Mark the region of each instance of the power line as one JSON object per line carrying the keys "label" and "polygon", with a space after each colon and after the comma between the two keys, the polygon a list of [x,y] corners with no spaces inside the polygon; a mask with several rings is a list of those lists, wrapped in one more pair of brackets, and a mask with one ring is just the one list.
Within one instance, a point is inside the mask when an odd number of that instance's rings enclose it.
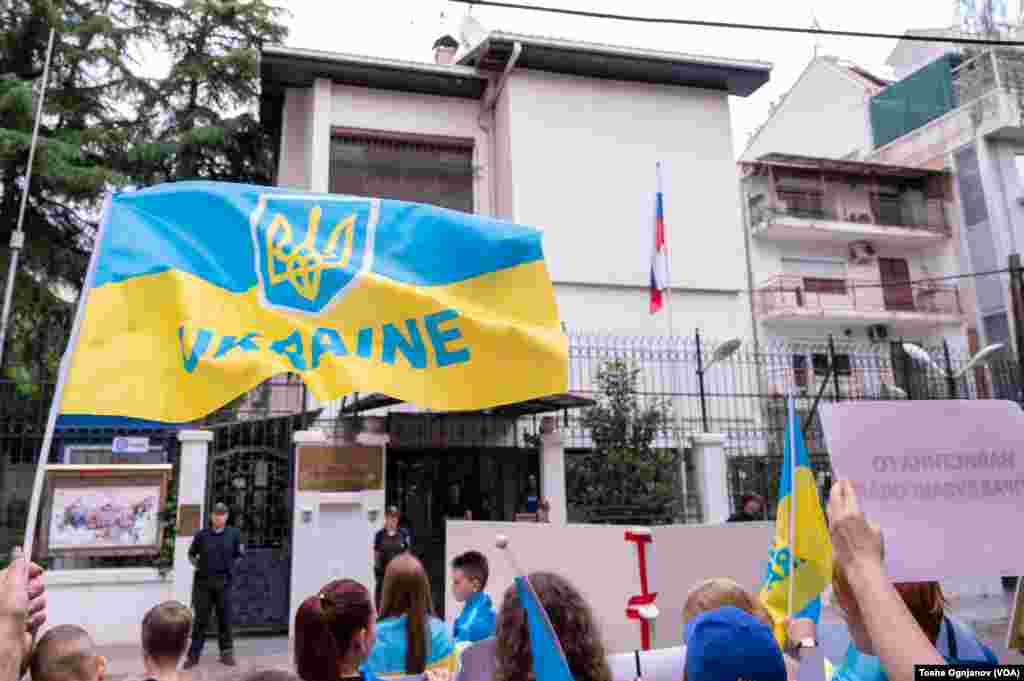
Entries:
{"label": "power line", "polygon": [[1016,41],[946,37],[938,37],[870,32],[848,31],[741,23],[639,16],[512,3],[498,2],[487,0],[448,0],[464,4],[562,14],[587,18],[593,18],[652,24],[694,26],[701,27],[751,30],[818,35],[899,40],[916,42],[943,43],[997,47],[1024,47],[1024,41]]}
{"label": "power line", "polygon": [[[854,283],[847,279],[836,279],[845,283],[844,291],[859,289],[886,288],[895,288],[933,283],[970,278],[977,278],[1002,274],[1007,274],[1012,271],[1008,268],[971,273],[966,273],[936,277],[885,282],[876,282]],[[768,284],[745,291],[750,295],[775,292],[788,293],[802,290],[798,288],[782,286],[778,287]],[[801,275],[791,275],[795,279],[806,278]]]}

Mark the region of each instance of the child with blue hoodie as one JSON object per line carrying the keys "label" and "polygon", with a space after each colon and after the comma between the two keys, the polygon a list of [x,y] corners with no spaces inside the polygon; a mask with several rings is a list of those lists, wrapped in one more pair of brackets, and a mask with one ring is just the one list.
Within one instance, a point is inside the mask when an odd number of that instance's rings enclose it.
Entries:
{"label": "child with blue hoodie", "polygon": [[493,637],[496,630],[496,615],[491,599],[484,591],[486,587],[489,575],[488,561],[484,555],[476,551],[470,551],[456,557],[452,563],[452,590],[456,601],[466,604],[455,622],[453,632],[456,645],[477,642]]}

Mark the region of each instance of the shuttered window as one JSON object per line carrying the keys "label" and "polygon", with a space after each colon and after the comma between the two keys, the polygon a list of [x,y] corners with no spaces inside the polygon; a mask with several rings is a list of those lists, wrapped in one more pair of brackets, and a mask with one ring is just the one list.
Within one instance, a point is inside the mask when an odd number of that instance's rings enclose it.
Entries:
{"label": "shuttered window", "polygon": [[332,193],[374,197],[424,203],[466,212],[474,212],[473,192],[474,176],[472,143],[468,141],[411,141],[375,138],[370,135],[335,134],[331,145],[330,188]]}

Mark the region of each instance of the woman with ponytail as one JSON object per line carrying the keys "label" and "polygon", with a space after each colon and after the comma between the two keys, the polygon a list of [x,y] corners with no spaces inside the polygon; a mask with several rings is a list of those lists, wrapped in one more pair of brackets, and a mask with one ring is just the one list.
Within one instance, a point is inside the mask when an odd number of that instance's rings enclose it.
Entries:
{"label": "woman with ponytail", "polygon": [[421,674],[427,671],[445,670],[453,673],[457,671],[457,658],[453,641],[445,623],[435,617],[429,580],[420,561],[410,554],[404,554],[389,562],[384,579],[381,612],[377,630],[377,639],[366,665],[367,669],[383,677],[391,677]]}
{"label": "woman with ponytail", "polygon": [[297,672],[302,681],[377,681],[372,674],[364,670],[363,666],[373,647],[376,635],[376,614],[370,592],[358,582],[346,579],[334,581],[325,586],[318,595],[306,599],[297,612],[295,626],[295,653]]}

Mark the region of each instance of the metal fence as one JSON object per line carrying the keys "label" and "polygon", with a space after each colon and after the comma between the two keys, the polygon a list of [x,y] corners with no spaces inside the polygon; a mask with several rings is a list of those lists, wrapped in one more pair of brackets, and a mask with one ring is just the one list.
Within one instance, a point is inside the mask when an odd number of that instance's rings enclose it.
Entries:
{"label": "metal fence", "polygon": [[[819,419],[810,413],[818,395],[822,401],[929,399],[1021,399],[1019,367],[1005,350],[991,356],[985,363],[968,367],[971,358],[965,347],[922,347],[928,358],[910,356],[900,341],[864,345],[826,339],[816,342],[772,342],[756,347],[748,341],[727,358],[716,357],[723,344],[696,338],[634,337],[594,334],[572,334],[570,345],[570,386],[573,391],[599,399],[597,373],[611,361],[621,361],[640,369],[637,393],[642,406],[668,404],[672,411],[668,425],[659,438],[659,446],[681,447],[689,435],[704,430],[725,435],[729,467],[729,485],[735,506],[745,493],[759,493],[769,501],[769,513],[773,518],[782,458],[786,418],[786,395],[795,394],[797,410],[803,424],[810,418],[806,443],[822,495],[826,498],[833,479]],[[593,446],[579,413],[565,415],[567,446],[586,449]]]}
{"label": "metal fence", "polygon": [[[662,405],[669,417],[653,446],[685,450],[689,436],[705,430],[726,435],[730,492],[735,506],[743,494],[756,491],[767,499],[773,516],[785,434],[786,394],[795,394],[801,420],[811,418],[806,441],[823,497],[831,485],[831,468],[818,419],[810,413],[818,393],[823,401],[918,399],[1021,399],[1020,370],[1006,350],[981,365],[968,367],[969,353],[963,348],[927,347],[928,362],[908,356],[899,343],[855,344],[825,339],[811,343],[773,342],[756,347],[749,340],[727,357],[720,357],[723,343],[693,338],[570,333],[569,386],[573,393],[600,400],[598,376],[608,362],[621,361],[639,370],[635,396],[641,409]],[[0,545],[11,544],[23,529],[33,469],[40,448],[53,388],[52,384],[28,385],[0,380]],[[286,451],[294,429],[316,421],[319,427],[337,427],[329,408],[314,406],[298,376],[279,376],[193,426],[216,430],[215,452],[226,451],[251,440]],[[497,417],[414,413],[408,406],[391,408],[390,431],[406,448],[448,446],[531,448],[540,429],[539,416],[527,416],[511,422]],[[118,434],[146,434],[173,458],[177,452],[174,432],[130,433],[109,429],[80,429],[60,431],[50,452],[50,461],[60,461],[69,443],[102,445]],[[593,443],[583,421],[584,409],[557,414],[568,456],[593,456]],[[686,521],[700,521],[700,503],[692,462],[683,457]],[[576,509],[587,518],[599,519],[601,509]],[[288,416],[306,413],[300,425]]]}

